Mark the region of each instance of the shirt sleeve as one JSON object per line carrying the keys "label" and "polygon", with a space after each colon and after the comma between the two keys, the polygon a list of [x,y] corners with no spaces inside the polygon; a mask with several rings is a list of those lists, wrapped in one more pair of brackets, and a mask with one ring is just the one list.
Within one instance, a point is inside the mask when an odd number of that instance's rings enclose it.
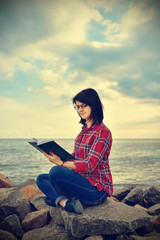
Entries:
{"label": "shirt sleeve", "polygon": [[105,154],[109,151],[110,151],[112,139],[110,131],[103,130],[99,132],[98,133],[92,144],[91,149],[90,147],[89,153],[86,159],[80,160],[73,160],[74,163],[76,167],[75,172],[81,172],[86,173],[84,172],[89,172],[91,173],[96,167],[103,158],[104,154]]}

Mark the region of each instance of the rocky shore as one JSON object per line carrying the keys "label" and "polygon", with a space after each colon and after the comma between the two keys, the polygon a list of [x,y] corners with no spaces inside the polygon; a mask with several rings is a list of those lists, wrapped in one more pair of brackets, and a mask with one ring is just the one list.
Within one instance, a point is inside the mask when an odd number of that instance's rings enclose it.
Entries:
{"label": "rocky shore", "polygon": [[73,213],[69,213],[61,209],[46,205],[44,201],[45,197],[42,192],[38,189],[34,180],[29,180],[16,186],[12,186],[12,182],[2,174],[0,174],[0,240],[85,240],[136,240],[160,240],[160,186],[151,186],[144,190],[143,188],[135,186],[136,187],[128,187],[124,189],[115,189],[112,197],[108,198],[106,202],[98,206],[92,207],[85,207],[84,213],[81,215],[77,215]]}

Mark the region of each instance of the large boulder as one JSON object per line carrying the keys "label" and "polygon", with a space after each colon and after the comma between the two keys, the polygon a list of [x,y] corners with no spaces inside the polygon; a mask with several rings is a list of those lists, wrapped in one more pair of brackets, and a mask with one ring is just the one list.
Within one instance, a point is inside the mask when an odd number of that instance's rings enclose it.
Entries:
{"label": "large boulder", "polygon": [[22,194],[18,189],[14,187],[15,188],[1,188],[0,191],[0,221],[3,221],[8,215],[16,214],[19,218],[21,222],[27,214],[27,213],[31,212],[31,208],[30,203],[26,200]]}
{"label": "large boulder", "polygon": [[49,210],[47,209],[40,209],[42,210],[32,212],[27,214],[23,221],[22,222],[22,226],[25,231],[34,230],[32,229],[40,228],[47,224],[49,221]]}
{"label": "large boulder", "polygon": [[52,207],[50,209],[50,215],[54,220],[56,224],[60,225],[64,225],[67,232],[74,238],[81,238],[87,235],[118,235],[133,232],[137,229],[147,227],[151,222],[150,216],[145,212],[120,202],[113,201],[113,200],[108,198],[106,202],[98,206],[94,207],[90,207],[86,209],[82,215],[77,215],[73,213],[69,213],[61,209]]}
{"label": "large boulder", "polygon": [[127,204],[133,206],[136,204],[143,205],[143,190],[141,188],[137,187],[134,188],[134,189],[130,191],[122,201],[122,202]]}
{"label": "large boulder", "polygon": [[147,202],[149,206],[153,206],[152,205],[160,203],[160,187],[156,186],[152,186],[150,187],[148,188],[150,189],[146,189],[144,193],[144,197],[143,195],[144,198]]}

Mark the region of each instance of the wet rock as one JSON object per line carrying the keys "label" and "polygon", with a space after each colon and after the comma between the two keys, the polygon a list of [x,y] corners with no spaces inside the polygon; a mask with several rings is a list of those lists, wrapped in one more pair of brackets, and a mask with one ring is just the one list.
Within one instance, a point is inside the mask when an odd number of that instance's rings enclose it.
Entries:
{"label": "wet rock", "polygon": [[4,174],[0,173],[0,188],[8,188],[12,187],[12,183],[11,180],[8,179]]}
{"label": "wet rock", "polygon": [[27,215],[23,221],[22,222],[22,226],[25,231],[29,231],[34,229],[43,227],[45,225],[49,222],[49,210],[47,209],[40,209],[42,210],[32,212],[27,214]]}

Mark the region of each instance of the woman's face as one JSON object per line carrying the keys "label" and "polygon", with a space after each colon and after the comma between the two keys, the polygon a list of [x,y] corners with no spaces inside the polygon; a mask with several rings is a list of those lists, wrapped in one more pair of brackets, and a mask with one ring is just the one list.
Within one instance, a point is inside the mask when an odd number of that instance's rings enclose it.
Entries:
{"label": "woman's face", "polygon": [[76,101],[76,105],[78,114],[79,114],[82,119],[89,120],[91,115],[92,110],[90,106],[83,103],[79,101]]}

